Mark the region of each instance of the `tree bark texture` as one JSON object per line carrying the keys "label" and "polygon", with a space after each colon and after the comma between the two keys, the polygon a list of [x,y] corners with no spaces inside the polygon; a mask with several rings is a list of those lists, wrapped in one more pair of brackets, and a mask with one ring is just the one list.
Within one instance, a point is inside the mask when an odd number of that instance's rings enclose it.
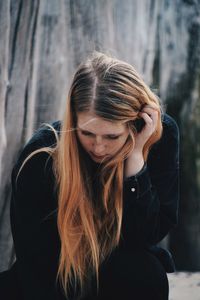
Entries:
{"label": "tree bark texture", "polygon": [[109,53],[134,65],[144,79],[152,88],[156,89],[163,102],[165,110],[174,117],[179,126],[181,134],[181,150],[180,154],[181,184],[179,226],[170,235],[169,243],[179,270],[200,270],[200,137],[200,104],[199,100],[200,92],[200,0],[162,0],[125,0],[73,0],[0,0],[0,272],[6,269],[13,263],[14,257],[13,243],[10,228],[9,212],[11,191],[10,175],[18,153],[34,132],[43,122],[49,122],[61,118],[66,102],[68,89],[70,85],[75,68],[94,49]]}

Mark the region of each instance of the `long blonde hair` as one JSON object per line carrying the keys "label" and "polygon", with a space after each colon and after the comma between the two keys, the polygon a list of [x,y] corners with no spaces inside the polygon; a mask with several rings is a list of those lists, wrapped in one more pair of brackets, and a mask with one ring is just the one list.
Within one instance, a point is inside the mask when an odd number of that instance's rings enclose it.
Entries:
{"label": "long blonde hair", "polygon": [[[55,129],[51,127],[55,134],[57,142],[54,148],[45,147],[34,151],[26,160],[36,153],[43,151],[48,152],[53,158],[53,168],[58,194],[58,208],[57,223],[61,244],[60,256],[57,277],[61,283],[66,295],[73,284],[79,284],[82,293],[87,282],[93,273],[96,277],[98,288],[98,276],[100,264],[113,250],[119,244],[121,231],[123,206],[122,199],[124,162],[130,152],[134,147],[134,134],[136,130],[133,121],[139,118],[138,114],[145,104],[151,105],[160,113],[156,129],[144,146],[143,151],[144,160],[146,161],[151,147],[162,135],[161,106],[158,98],[144,82],[134,68],[129,64],[99,52],[94,52],[86,61],[79,66],[74,76],[69,92],[64,115],[61,125],[60,138],[56,133]],[[100,165],[97,173],[98,193],[94,191],[94,178],[76,134],[77,112],[92,111],[98,116],[112,122],[119,121],[126,122],[130,129],[130,133],[124,145],[112,159]]]}

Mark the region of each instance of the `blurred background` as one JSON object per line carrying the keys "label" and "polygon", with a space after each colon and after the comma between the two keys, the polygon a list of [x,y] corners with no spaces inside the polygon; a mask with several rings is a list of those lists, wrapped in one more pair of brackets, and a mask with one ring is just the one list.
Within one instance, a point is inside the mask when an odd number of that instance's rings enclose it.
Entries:
{"label": "blurred background", "polygon": [[158,94],[162,101],[166,112],[175,119],[180,129],[180,201],[179,224],[162,243],[166,247],[172,252],[178,271],[200,271],[200,91],[200,0],[195,0],[98,0],[0,0],[0,272],[8,269],[13,263],[15,256],[10,226],[10,218],[9,214],[11,191],[11,172],[19,152],[35,131],[44,122],[51,122],[61,118],[62,112],[65,106],[67,94],[74,72],[79,63],[93,50],[97,50],[111,54],[134,65],[146,82]]}

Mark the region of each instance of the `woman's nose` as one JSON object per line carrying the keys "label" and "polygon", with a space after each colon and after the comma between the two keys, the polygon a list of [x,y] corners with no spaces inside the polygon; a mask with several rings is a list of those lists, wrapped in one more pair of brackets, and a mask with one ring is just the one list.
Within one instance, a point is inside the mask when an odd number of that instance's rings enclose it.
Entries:
{"label": "woman's nose", "polygon": [[99,154],[103,153],[105,149],[105,146],[103,142],[100,138],[98,140],[98,137],[97,137],[93,146],[94,152],[94,153],[98,155]]}
{"label": "woman's nose", "polygon": [[93,150],[94,154],[99,155],[103,154],[105,149],[105,147],[102,143],[101,145],[94,145],[94,149],[93,147],[94,151]]}

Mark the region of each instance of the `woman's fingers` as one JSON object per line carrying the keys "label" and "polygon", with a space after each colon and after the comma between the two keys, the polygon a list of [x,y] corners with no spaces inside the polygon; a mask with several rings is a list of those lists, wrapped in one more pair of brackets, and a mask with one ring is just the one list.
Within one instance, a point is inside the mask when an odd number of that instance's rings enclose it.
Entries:
{"label": "woman's fingers", "polygon": [[145,106],[139,114],[140,117],[144,119],[145,124],[142,130],[142,131],[137,134],[136,133],[135,146],[135,151],[137,150],[138,152],[138,149],[142,151],[143,147],[146,142],[156,129],[158,118],[158,111],[155,109],[149,106]]}
{"label": "woman's fingers", "polygon": [[145,125],[141,132],[137,135],[139,143],[141,143],[141,141],[146,142],[148,139],[153,133],[156,129],[158,118],[158,114],[157,110],[154,109],[148,106],[145,106],[141,112],[139,114],[141,118],[143,118]]}
{"label": "woman's fingers", "polygon": [[144,120],[148,127],[152,127],[153,131],[155,130],[157,124],[158,118],[158,111],[148,106],[145,106],[141,112],[140,111],[140,116],[143,117]]}
{"label": "woman's fingers", "polygon": [[147,105],[142,109],[141,113],[142,112],[145,112],[146,113],[150,116],[154,116],[152,117],[157,116],[158,116],[158,111],[155,109]]}

